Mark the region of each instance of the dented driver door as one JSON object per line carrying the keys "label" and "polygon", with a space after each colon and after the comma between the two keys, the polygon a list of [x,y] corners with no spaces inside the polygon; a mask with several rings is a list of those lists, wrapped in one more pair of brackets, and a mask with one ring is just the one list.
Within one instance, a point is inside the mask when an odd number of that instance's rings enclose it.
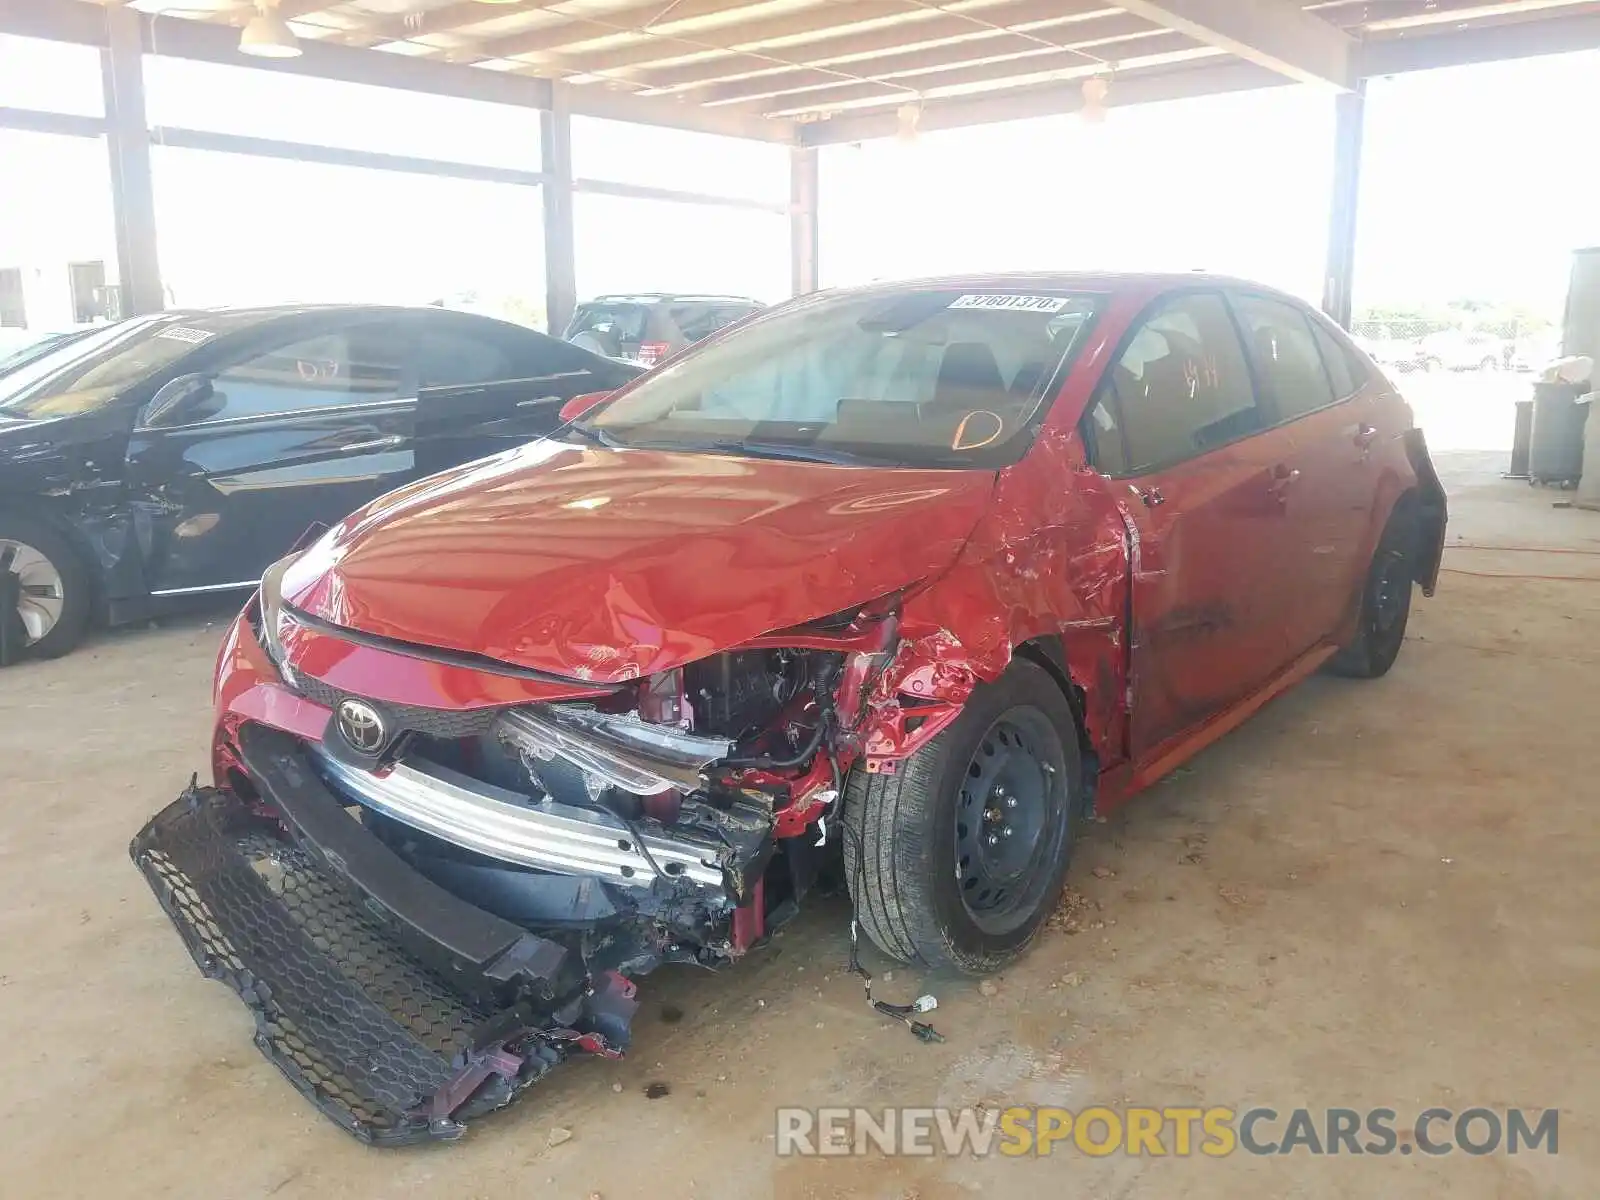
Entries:
{"label": "dented driver door", "polygon": [[1130,748],[1137,761],[1266,684],[1288,659],[1281,631],[1287,592],[1279,575],[1285,546],[1292,538],[1276,471],[1283,448],[1266,426],[1234,327],[1219,295],[1187,291],[1156,310],[1128,343],[1103,382],[1087,420],[1097,467],[1106,474],[1130,530],[1131,596]]}

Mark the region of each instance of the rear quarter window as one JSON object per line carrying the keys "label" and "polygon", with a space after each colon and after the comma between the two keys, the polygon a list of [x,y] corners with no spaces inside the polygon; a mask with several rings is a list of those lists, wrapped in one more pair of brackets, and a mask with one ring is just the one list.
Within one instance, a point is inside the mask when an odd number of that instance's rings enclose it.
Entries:
{"label": "rear quarter window", "polygon": [[671,307],[669,315],[686,340],[693,342],[700,341],[721,329],[759,310],[756,305],[676,304]]}

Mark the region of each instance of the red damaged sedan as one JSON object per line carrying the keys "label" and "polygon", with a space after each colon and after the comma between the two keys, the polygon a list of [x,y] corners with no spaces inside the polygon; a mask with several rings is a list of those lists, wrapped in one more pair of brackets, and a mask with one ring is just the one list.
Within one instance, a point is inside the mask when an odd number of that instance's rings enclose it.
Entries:
{"label": "red damaged sedan", "polygon": [[[613,394],[574,404],[552,437],[419,482],[378,500],[270,570],[226,640],[217,671],[212,787],[193,787],[142,830],[131,850],[203,971],[231,984],[256,1014],[260,1047],[320,1109],[362,1138],[383,1144],[454,1135],[575,1052],[617,1057],[626,1044],[638,977],[667,962],[723,967],[758,945],[827,876],[845,881],[860,929],[893,960],[979,974],[1020,955],[1059,898],[1076,822],[1142,789],[1320,666],[1361,678],[1384,675],[1400,652],[1414,584],[1431,593],[1444,540],[1445,499],[1409,409],[1342,331],[1296,300],[1251,284],[1206,277],[1028,275],[961,278],[819,294],[762,313]],[[929,1037],[915,1006],[877,1006]]]}

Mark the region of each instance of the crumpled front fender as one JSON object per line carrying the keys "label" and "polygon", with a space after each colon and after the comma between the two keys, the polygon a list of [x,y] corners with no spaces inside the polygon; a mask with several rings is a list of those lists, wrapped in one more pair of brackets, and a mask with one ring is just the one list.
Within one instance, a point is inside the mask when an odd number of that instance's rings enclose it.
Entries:
{"label": "crumpled front fender", "polygon": [[918,750],[950,724],[977,684],[998,679],[1022,646],[1039,641],[1060,648],[1048,657],[1064,666],[1076,689],[1090,743],[1103,765],[1117,761],[1125,755],[1123,711],[1126,688],[1126,617],[1129,601],[1129,533],[1112,483],[1087,468],[1072,436],[1046,433],[1027,460],[999,474],[990,507],[949,571],[906,600],[902,613],[899,650],[873,686],[860,731],[868,770],[881,771]]}

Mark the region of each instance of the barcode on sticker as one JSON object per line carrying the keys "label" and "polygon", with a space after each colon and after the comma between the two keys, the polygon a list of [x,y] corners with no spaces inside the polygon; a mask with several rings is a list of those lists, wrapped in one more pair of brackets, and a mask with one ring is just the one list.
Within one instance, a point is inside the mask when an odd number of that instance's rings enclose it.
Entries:
{"label": "barcode on sticker", "polygon": [[190,327],[172,326],[158,332],[155,336],[161,338],[176,340],[192,344],[199,344],[209,339],[213,336],[211,332]]}
{"label": "barcode on sticker", "polygon": [[959,297],[947,307],[951,309],[997,310],[1052,314],[1062,311],[1071,301],[1064,297],[997,294],[967,294]]}

